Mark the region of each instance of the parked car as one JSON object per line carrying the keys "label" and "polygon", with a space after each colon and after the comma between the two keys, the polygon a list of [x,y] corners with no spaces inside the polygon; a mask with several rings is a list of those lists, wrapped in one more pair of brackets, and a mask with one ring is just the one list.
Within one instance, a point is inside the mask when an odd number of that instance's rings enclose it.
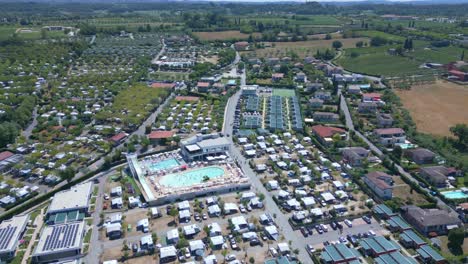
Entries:
{"label": "parked car", "polygon": [[301,227],[300,230],[304,237],[308,237],[308,232],[305,227]]}
{"label": "parked car", "polygon": [[277,250],[275,248],[271,247],[269,249],[270,254],[274,257],[276,257],[278,254]]}
{"label": "parked car", "polygon": [[237,257],[233,254],[229,254],[231,255],[227,255],[225,258],[226,261],[234,261],[236,258]]}
{"label": "parked car", "polygon": [[344,222],[348,227],[352,227],[352,222],[350,220],[346,219],[345,218]]}
{"label": "parked car", "polygon": [[314,247],[311,246],[313,245],[308,244],[306,247],[307,251],[312,254],[316,251]]}
{"label": "parked car", "polygon": [[361,218],[368,224],[371,224],[371,218],[365,215]]}
{"label": "parked car", "polygon": [[376,234],[373,230],[369,230],[368,232],[370,236],[376,236]]}

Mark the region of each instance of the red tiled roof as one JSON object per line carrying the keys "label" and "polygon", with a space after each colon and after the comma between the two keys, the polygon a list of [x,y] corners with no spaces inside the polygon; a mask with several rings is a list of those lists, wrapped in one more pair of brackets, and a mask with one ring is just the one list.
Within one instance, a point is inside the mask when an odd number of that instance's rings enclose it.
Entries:
{"label": "red tiled roof", "polygon": [[331,127],[320,125],[315,125],[317,126],[312,126],[312,131],[317,135],[323,138],[331,137],[336,134],[339,133],[339,134],[347,132],[343,129],[335,127]]}
{"label": "red tiled roof", "polygon": [[273,76],[271,77],[276,78],[283,78],[284,76],[284,74],[282,73],[276,73],[271,75]]}
{"label": "red tiled roof", "polygon": [[383,128],[381,129],[376,129],[375,132],[376,133],[380,135],[384,135],[401,134],[406,132],[403,129],[399,128]]}
{"label": "red tiled roof", "polygon": [[116,142],[118,142],[125,138],[127,136],[126,134],[122,132],[122,133],[117,134],[111,137],[110,140]]}
{"label": "red tiled roof", "polygon": [[375,98],[380,98],[381,96],[381,94],[379,93],[365,93],[361,96],[365,97],[370,98],[368,97]]}
{"label": "red tiled roof", "polygon": [[173,83],[166,83],[156,82],[151,84],[151,87],[156,88],[174,88],[175,86],[175,84]]}
{"label": "red tiled roof", "polygon": [[172,137],[175,134],[174,131],[152,131],[148,136],[149,139],[163,139]]}
{"label": "red tiled roof", "polygon": [[244,41],[239,41],[241,42],[237,42],[233,45],[238,46],[247,46],[250,44],[248,42]]}
{"label": "red tiled roof", "polygon": [[0,161],[2,161],[14,155],[15,154],[9,151],[4,151],[0,153]]}
{"label": "red tiled roof", "polygon": [[199,97],[193,96],[176,96],[175,100],[176,99],[178,101],[198,101],[199,99]]}
{"label": "red tiled roof", "polygon": [[464,75],[468,74],[468,73],[463,72],[458,70],[452,70],[448,72],[455,75]]}
{"label": "red tiled roof", "polygon": [[209,87],[210,85],[210,83],[208,82],[198,82],[197,85],[197,87]]}

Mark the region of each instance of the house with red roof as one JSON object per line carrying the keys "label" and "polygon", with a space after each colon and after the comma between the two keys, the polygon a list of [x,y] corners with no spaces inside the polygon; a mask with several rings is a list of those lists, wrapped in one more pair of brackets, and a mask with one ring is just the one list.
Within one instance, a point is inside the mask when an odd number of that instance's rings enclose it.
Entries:
{"label": "house with red roof", "polygon": [[209,82],[198,82],[196,87],[197,87],[198,92],[207,92],[211,85]]}
{"label": "house with red roof", "polygon": [[162,88],[171,89],[175,87],[175,83],[169,83],[159,82],[155,82],[151,84],[151,87],[154,88]]}
{"label": "house with red roof", "polygon": [[249,45],[250,44],[246,41],[240,41],[235,43],[234,44],[234,48],[238,51],[244,51],[248,49]]}
{"label": "house with red roof", "polygon": [[379,93],[366,93],[362,94],[362,101],[365,102],[372,102],[381,101],[381,94]]}
{"label": "house with red roof", "polygon": [[15,154],[9,151],[4,151],[0,153],[0,162],[5,160],[13,156]]}
{"label": "house with red roof", "polygon": [[115,135],[110,138],[109,137],[109,141],[113,143],[114,145],[118,145],[122,143],[123,143],[123,141],[129,136],[126,133],[122,132],[120,133]]}
{"label": "house with red roof", "polygon": [[468,74],[467,72],[463,72],[458,70],[450,70],[449,73],[451,76],[455,76],[458,80],[463,81],[468,81]]}
{"label": "house with red roof", "polygon": [[332,139],[334,135],[339,134],[342,139],[346,136],[346,130],[345,130],[341,128],[328,126],[318,125],[314,125],[316,126],[312,126],[312,132],[318,139],[322,144],[327,145],[334,141]]}
{"label": "house with red roof", "polygon": [[272,81],[275,82],[282,80],[284,78],[284,74],[282,73],[276,73],[272,74]]}
{"label": "house with red roof", "polygon": [[173,137],[175,134],[175,132],[173,131],[152,131],[148,136],[148,138],[153,145],[159,144],[161,141],[166,140]]}

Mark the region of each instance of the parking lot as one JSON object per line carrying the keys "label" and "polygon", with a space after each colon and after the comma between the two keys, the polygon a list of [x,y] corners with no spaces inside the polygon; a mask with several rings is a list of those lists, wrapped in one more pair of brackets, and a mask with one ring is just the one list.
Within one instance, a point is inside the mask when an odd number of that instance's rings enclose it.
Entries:
{"label": "parking lot", "polygon": [[[321,234],[318,233],[316,229],[313,229],[313,234],[306,237],[304,237],[306,243],[316,249],[320,249],[324,247],[323,242],[335,242],[339,241],[340,237],[345,237],[348,235],[358,235],[359,233],[363,234],[372,230],[378,235],[383,235],[391,233],[378,223],[373,217],[371,221],[371,224],[367,224],[362,218],[357,218],[352,221],[352,227],[348,226],[342,222],[338,222],[343,226],[342,230],[338,229],[334,230],[328,223],[327,225],[328,231]],[[299,235],[303,236],[302,232],[298,229],[297,231]]]}

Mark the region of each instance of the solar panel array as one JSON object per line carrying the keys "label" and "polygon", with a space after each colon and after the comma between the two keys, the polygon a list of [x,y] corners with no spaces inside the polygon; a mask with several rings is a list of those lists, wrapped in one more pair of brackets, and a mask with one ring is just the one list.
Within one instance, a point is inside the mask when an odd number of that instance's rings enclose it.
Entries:
{"label": "solar panel array", "polygon": [[43,247],[43,251],[46,251],[71,247],[74,244],[80,225],[79,223],[75,224],[71,224],[59,226],[53,226],[52,232],[48,235],[46,239]]}
{"label": "solar panel array", "polygon": [[8,249],[7,248],[8,246],[17,228],[18,227],[14,227],[8,226],[4,228],[1,228],[0,231],[0,250]]}
{"label": "solar panel array", "polygon": [[290,115],[292,126],[293,129],[299,131],[303,130],[302,116],[301,115],[299,102],[297,97],[296,96],[292,96],[294,97],[291,97],[290,108]]}
{"label": "solar panel array", "polygon": [[259,104],[260,100],[258,96],[257,96],[251,95],[253,96],[248,96],[246,104],[246,111],[250,112],[254,112],[258,111],[259,107]]}
{"label": "solar panel array", "polygon": [[283,108],[283,98],[280,96],[271,96],[269,100],[269,112],[267,121],[268,123],[268,128],[271,130],[284,130]]}
{"label": "solar panel array", "polygon": [[253,129],[261,127],[262,123],[262,118],[261,116],[253,115],[248,115],[244,116],[244,127],[249,129]]}

